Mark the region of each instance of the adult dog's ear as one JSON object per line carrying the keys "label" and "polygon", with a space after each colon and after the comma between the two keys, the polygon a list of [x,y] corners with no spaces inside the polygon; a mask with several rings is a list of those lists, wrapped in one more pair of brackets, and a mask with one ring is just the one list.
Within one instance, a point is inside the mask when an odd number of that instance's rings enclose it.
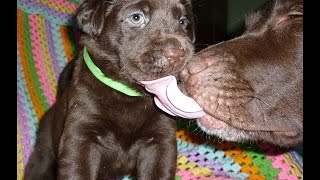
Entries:
{"label": "adult dog's ear", "polygon": [[90,35],[99,35],[101,32],[103,27],[106,9],[104,2],[106,2],[103,0],[86,0],[78,7],[76,15],[76,20],[79,27],[82,31]]}

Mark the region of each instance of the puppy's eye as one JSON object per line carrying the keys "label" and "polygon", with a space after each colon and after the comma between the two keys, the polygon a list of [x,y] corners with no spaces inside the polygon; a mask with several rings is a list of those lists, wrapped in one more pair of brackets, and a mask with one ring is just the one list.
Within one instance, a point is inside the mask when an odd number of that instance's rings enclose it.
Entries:
{"label": "puppy's eye", "polygon": [[134,16],[133,14],[131,18],[132,22],[139,23],[141,19],[140,17],[142,16],[139,14],[134,14]]}
{"label": "puppy's eye", "polygon": [[184,28],[186,28],[189,23],[189,20],[184,16],[182,16],[179,20],[179,24]]}
{"label": "puppy's eye", "polygon": [[128,22],[130,26],[139,27],[140,27],[140,26],[145,24],[145,17],[143,13],[141,12],[136,12],[132,14],[127,18],[126,22],[127,21]]}

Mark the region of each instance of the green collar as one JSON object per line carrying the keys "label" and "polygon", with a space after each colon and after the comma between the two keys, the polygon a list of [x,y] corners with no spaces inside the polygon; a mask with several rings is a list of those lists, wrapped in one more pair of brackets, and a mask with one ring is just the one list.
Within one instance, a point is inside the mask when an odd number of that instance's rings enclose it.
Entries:
{"label": "green collar", "polygon": [[136,90],[131,88],[128,86],[120,82],[118,82],[112,79],[105,76],[99,68],[95,65],[90,57],[86,47],[84,47],[83,51],[83,55],[85,62],[89,69],[95,77],[101,81],[101,82],[110,87],[125,94],[129,96],[142,96],[142,94]]}

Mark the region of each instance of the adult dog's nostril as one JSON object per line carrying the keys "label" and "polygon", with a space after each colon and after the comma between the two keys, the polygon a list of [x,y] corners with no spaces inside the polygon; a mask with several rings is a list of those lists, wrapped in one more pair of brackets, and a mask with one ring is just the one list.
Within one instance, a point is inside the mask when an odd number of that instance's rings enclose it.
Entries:
{"label": "adult dog's nostril", "polygon": [[174,58],[178,58],[183,57],[185,56],[185,52],[182,47],[178,48],[169,48],[165,49],[163,53],[164,53],[164,56],[169,59]]}

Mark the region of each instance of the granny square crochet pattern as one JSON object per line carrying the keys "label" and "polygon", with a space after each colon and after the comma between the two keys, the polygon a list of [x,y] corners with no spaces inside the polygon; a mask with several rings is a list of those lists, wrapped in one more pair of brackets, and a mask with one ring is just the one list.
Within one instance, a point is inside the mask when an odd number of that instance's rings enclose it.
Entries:
{"label": "granny square crochet pattern", "polygon": [[[36,136],[39,121],[45,112],[55,101],[56,88],[59,75],[66,63],[72,59],[79,51],[79,47],[77,43],[79,32],[76,27],[74,19],[75,11],[82,0],[17,0],[17,7],[17,118],[17,179],[22,180],[25,166],[32,151]],[[189,180],[214,180],[238,179],[267,180],[292,180],[303,179],[303,175],[302,152],[297,153],[296,149],[282,149],[269,144],[262,144],[222,142],[203,133],[193,122],[185,120],[178,119],[178,130],[176,133],[178,152],[176,174],[176,179]],[[118,179],[134,179],[131,177],[118,177]]]}

